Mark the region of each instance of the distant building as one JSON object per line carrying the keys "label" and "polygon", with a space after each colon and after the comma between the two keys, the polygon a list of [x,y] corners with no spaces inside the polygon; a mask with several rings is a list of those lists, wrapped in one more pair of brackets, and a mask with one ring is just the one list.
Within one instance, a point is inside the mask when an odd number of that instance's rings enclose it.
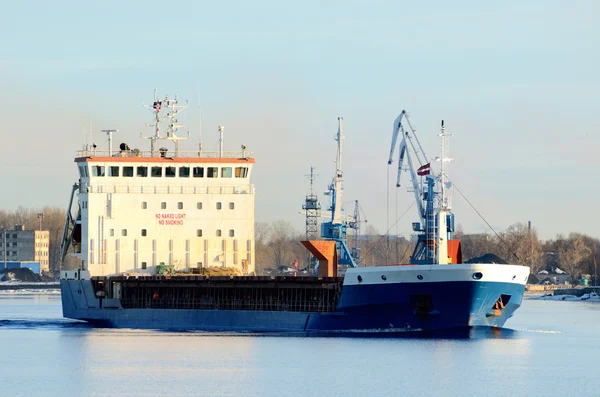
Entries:
{"label": "distant building", "polygon": [[550,271],[545,269],[537,273],[537,277],[540,281],[540,284],[557,284],[559,285],[568,284],[570,279],[570,275],[566,272],[559,268],[550,266]]}
{"label": "distant building", "polygon": [[25,230],[23,225],[16,225],[13,230],[6,230],[0,233],[0,260],[3,262],[14,261],[19,262],[32,261],[39,262],[41,272],[49,272],[49,231],[45,230]]}

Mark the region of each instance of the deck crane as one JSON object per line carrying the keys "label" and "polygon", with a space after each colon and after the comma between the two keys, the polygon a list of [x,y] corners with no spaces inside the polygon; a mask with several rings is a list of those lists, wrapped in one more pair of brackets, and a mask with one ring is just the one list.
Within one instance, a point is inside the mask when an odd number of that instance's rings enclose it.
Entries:
{"label": "deck crane", "polygon": [[[392,140],[388,165],[392,165],[394,152],[400,133],[402,137],[398,146],[399,154],[398,166],[397,187],[401,186],[401,172],[406,169],[410,172],[412,185],[419,214],[420,222],[413,223],[413,230],[418,233],[418,240],[411,258],[411,263],[420,264],[448,264],[448,240],[451,240],[454,229],[454,216],[450,211],[450,206],[447,191],[452,185],[447,179],[446,168],[446,163],[453,160],[447,157],[447,137],[450,135],[445,132],[444,122],[442,120],[440,137],[442,138],[442,156],[434,160],[441,162],[441,172],[437,175],[432,175],[430,165],[424,151],[404,109],[394,122]],[[405,129],[402,122],[404,117],[409,130]],[[406,157],[406,168],[402,167]],[[425,184],[422,183],[425,176]]]}
{"label": "deck crane", "polygon": [[361,233],[361,224],[362,222],[366,223],[367,221],[366,217],[362,220],[361,213],[364,217],[364,212],[357,199],[355,201],[354,211],[353,215],[348,217],[348,227],[354,230],[352,237],[352,256],[357,263],[360,264],[361,258],[361,250],[359,247],[359,241]]}
{"label": "deck crane", "polygon": [[337,146],[336,173],[325,194],[331,196],[331,204],[329,209],[331,212],[331,221],[321,223],[321,237],[335,241],[338,252],[338,264],[347,265],[351,267],[357,267],[355,259],[351,253],[346,243],[346,235],[348,226],[348,222],[342,214],[343,171],[342,168],[342,142],[344,138],[342,126],[343,117],[338,117],[338,131],[336,136]]}
{"label": "deck crane", "polygon": [[[404,158],[406,157],[408,168],[406,169],[410,172],[413,189],[422,226],[425,224],[425,208],[423,207],[421,186],[417,177],[418,170],[428,163],[426,155],[416,135],[416,131],[410,122],[408,115],[404,109],[394,122],[393,128],[391,148],[388,163],[390,166],[393,162],[393,156],[400,133],[402,134],[402,138],[398,146],[399,151],[398,170],[396,186],[401,187],[401,175],[404,164]],[[405,130],[401,120],[405,117],[409,130]],[[413,156],[418,165],[417,169],[415,169],[413,162]]]}

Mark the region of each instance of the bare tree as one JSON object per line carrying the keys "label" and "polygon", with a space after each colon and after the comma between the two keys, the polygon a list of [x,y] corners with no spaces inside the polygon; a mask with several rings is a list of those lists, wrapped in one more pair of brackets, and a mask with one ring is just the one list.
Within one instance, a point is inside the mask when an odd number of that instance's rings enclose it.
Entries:
{"label": "bare tree", "polygon": [[575,233],[571,233],[568,239],[562,240],[558,243],[558,258],[561,267],[569,273],[573,282],[575,282],[585,268],[584,266],[584,260],[592,255],[592,249],[585,245],[584,239],[582,235]]}
{"label": "bare tree", "polygon": [[[63,230],[66,214],[66,210],[55,207],[45,207],[42,211],[44,215],[42,226],[42,230],[48,230],[50,239],[49,250],[49,257],[50,269],[55,272],[59,270],[61,264],[60,251],[61,242]],[[69,257],[67,262],[74,258]]]}
{"label": "bare tree", "polygon": [[264,270],[269,266],[266,265],[270,264],[271,253],[270,252],[270,248],[268,245],[268,241],[271,233],[271,229],[268,223],[264,222],[255,222],[255,263],[256,261],[255,269],[258,274],[264,274]]}
{"label": "bare tree", "polygon": [[508,228],[502,235],[504,242],[502,245],[502,250],[504,257],[509,259],[509,262],[517,261],[524,265],[529,266],[534,274],[541,270],[542,264],[542,245],[537,236],[537,230],[523,223],[515,223]]}
{"label": "bare tree", "polygon": [[273,266],[277,267],[290,265],[292,261],[291,256],[291,252],[290,241],[297,233],[289,222],[280,220],[273,223],[271,231],[271,236],[269,240],[269,244],[271,248],[271,257]]}

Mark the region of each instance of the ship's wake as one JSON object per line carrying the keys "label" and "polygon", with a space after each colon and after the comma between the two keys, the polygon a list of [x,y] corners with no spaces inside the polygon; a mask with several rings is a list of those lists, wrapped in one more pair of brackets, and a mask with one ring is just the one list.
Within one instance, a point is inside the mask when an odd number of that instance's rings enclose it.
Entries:
{"label": "ship's wake", "polygon": [[65,319],[2,319],[0,322],[0,328],[27,329],[59,329],[82,328],[93,328],[91,324],[81,321],[77,321]]}

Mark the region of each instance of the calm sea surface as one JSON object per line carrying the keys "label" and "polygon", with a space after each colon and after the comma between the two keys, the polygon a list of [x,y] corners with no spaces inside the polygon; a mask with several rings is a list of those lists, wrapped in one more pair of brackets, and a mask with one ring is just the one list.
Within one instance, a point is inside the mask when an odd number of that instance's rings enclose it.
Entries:
{"label": "calm sea surface", "polygon": [[503,331],[477,330],[468,338],[338,338],[253,336],[100,329],[96,329],[61,318],[60,296],[0,296],[0,396],[62,396],[66,397],[121,396],[459,396],[513,397],[522,396],[600,396],[600,303],[527,300]]}

